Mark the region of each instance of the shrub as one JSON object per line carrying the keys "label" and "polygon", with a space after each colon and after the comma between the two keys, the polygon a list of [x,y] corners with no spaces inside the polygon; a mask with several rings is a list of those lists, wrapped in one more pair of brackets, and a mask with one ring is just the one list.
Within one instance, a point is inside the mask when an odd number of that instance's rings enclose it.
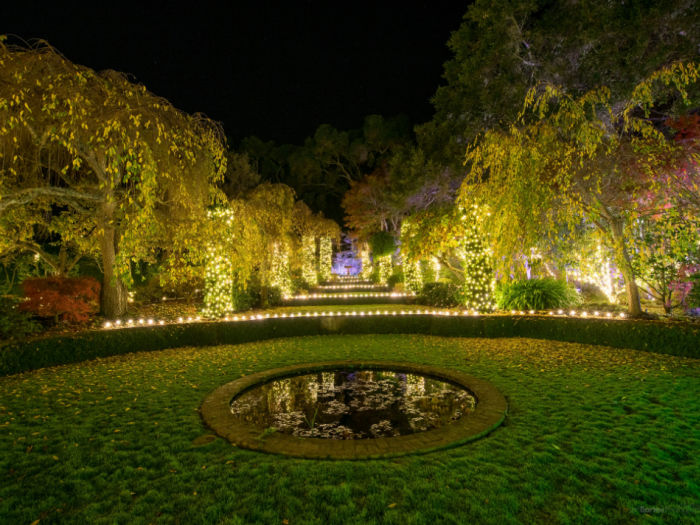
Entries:
{"label": "shrub", "polygon": [[404,283],[404,275],[400,268],[395,268],[393,273],[389,277],[387,280],[387,286],[390,288],[394,288],[397,283]]}
{"label": "shrub", "polygon": [[541,310],[555,308],[564,308],[580,304],[581,300],[579,293],[564,281],[549,278],[515,281],[498,287],[496,291],[496,301],[499,308],[506,310],[512,309],[523,310]]}
{"label": "shrub", "polygon": [[695,273],[689,277],[689,281],[692,283],[692,287],[686,298],[686,303],[689,308],[693,309],[700,308],[700,273]]}
{"label": "shrub", "polygon": [[20,308],[39,317],[52,318],[71,323],[86,323],[91,315],[99,312],[100,283],[92,277],[66,278],[53,277],[49,278],[35,278],[27,279],[21,284],[27,300],[21,303]]}
{"label": "shrub", "polygon": [[40,325],[31,319],[31,316],[20,310],[18,306],[20,303],[19,299],[13,296],[0,296],[0,340],[23,339],[28,335],[36,332],[40,330]]}
{"label": "shrub", "polygon": [[436,282],[432,282],[424,285],[418,300],[420,303],[437,307],[453,307],[459,305],[459,287],[452,283]]}
{"label": "shrub", "polygon": [[395,251],[395,241],[393,235],[387,232],[382,231],[374,234],[370,239],[369,243],[373,258],[375,258],[390,255]]}

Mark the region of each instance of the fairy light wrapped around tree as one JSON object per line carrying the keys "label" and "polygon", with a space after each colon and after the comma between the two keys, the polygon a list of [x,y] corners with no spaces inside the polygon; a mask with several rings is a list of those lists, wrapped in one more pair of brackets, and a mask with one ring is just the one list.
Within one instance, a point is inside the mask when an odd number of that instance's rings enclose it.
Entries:
{"label": "fairy light wrapped around tree", "polygon": [[369,251],[369,247],[364,242],[360,249],[360,255],[362,267],[360,274],[361,279],[365,280],[369,279],[372,273],[372,265]]}
{"label": "fairy light wrapped around tree", "polygon": [[318,275],[320,281],[329,281],[332,274],[332,259],[333,255],[332,244],[332,239],[327,236],[320,237],[319,246]]}
{"label": "fairy light wrapped around tree", "polygon": [[227,208],[208,211],[208,219],[213,222],[214,230],[220,233],[219,237],[213,240],[207,251],[207,258],[205,266],[205,282],[202,315],[206,317],[215,318],[220,317],[235,310],[234,297],[234,274],[235,270],[232,260],[227,248],[227,244],[232,238],[231,228],[233,224],[234,215],[232,210]]}
{"label": "fairy light wrapped around tree", "polygon": [[269,286],[279,288],[283,298],[289,298],[292,294],[292,286],[290,269],[288,248],[283,242],[275,242],[273,246],[270,269],[269,276]]}
{"label": "fairy light wrapped around tree", "polygon": [[378,269],[379,281],[382,284],[386,284],[388,280],[392,273],[392,255],[385,255],[376,258],[375,261],[377,265]]}
{"label": "fairy light wrapped around tree", "polygon": [[302,245],[301,249],[302,253],[302,277],[309,286],[314,286],[318,284],[318,274],[316,270],[316,238],[312,235],[304,235],[302,238]]}
{"label": "fairy light wrapped around tree", "polygon": [[493,296],[495,283],[491,257],[483,240],[483,236],[480,230],[481,217],[484,212],[476,203],[465,208],[462,216],[463,228],[464,282],[462,289],[463,304],[469,309],[480,311],[491,311],[496,307]]}

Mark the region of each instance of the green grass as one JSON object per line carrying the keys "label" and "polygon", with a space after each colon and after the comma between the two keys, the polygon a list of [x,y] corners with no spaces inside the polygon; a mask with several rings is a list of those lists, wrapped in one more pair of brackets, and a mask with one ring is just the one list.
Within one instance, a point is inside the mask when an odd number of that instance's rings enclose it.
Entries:
{"label": "green grass", "polygon": [[[700,360],[558,342],[521,339],[458,339],[402,335],[360,335],[311,337],[226,346],[131,354],[0,378],[0,522],[5,523],[222,523],[402,523],[693,523],[700,517],[700,401],[697,396],[700,374]],[[243,451],[220,439],[209,440],[196,410],[205,396],[220,385],[248,373],[295,363],[354,358],[399,360],[452,367],[492,381],[509,399],[510,412],[505,424],[487,438],[460,447],[424,455],[372,461],[310,461]]]}

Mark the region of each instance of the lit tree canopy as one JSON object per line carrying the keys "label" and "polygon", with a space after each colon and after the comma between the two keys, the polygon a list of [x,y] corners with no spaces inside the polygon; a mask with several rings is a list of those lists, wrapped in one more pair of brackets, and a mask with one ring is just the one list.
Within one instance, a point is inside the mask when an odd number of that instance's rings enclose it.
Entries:
{"label": "lit tree canopy", "polygon": [[[198,223],[204,223],[207,205],[217,196],[214,185],[221,177],[225,168],[223,137],[219,126],[200,115],[189,115],[176,109],[167,101],[148,92],[144,86],[132,83],[122,74],[112,71],[97,72],[70,62],[48,45],[40,44],[32,48],[9,47],[0,40],[0,217],[6,218],[21,206],[57,206],[71,211],[75,221],[95,230],[104,274],[102,308],[106,316],[121,315],[125,310],[124,280],[129,278],[129,261],[152,258],[155,249],[167,246],[174,252],[186,253],[198,239],[193,233]],[[182,258],[171,258],[172,263],[182,262]]]}

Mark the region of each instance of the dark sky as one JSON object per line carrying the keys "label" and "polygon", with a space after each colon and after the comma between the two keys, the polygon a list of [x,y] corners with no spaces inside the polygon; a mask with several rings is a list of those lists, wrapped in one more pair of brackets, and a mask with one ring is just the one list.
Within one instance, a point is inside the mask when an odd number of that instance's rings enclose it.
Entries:
{"label": "dark sky", "polygon": [[360,127],[364,115],[378,113],[387,116],[404,113],[415,123],[427,120],[433,115],[429,99],[441,82],[442,66],[450,55],[446,45],[450,32],[457,29],[469,2],[452,1],[410,2],[294,1],[230,1],[226,8],[208,6],[206,2],[189,2],[187,8],[175,7],[175,2],[141,2],[135,7],[120,1],[87,9],[79,3],[5,1],[0,9],[0,34],[15,34],[25,39],[44,38],[72,61],[97,69],[114,69],[133,74],[138,81],[186,112],[200,111],[223,123],[227,134],[236,142],[249,134],[282,142],[299,143],[322,123],[329,123],[341,129]]}

